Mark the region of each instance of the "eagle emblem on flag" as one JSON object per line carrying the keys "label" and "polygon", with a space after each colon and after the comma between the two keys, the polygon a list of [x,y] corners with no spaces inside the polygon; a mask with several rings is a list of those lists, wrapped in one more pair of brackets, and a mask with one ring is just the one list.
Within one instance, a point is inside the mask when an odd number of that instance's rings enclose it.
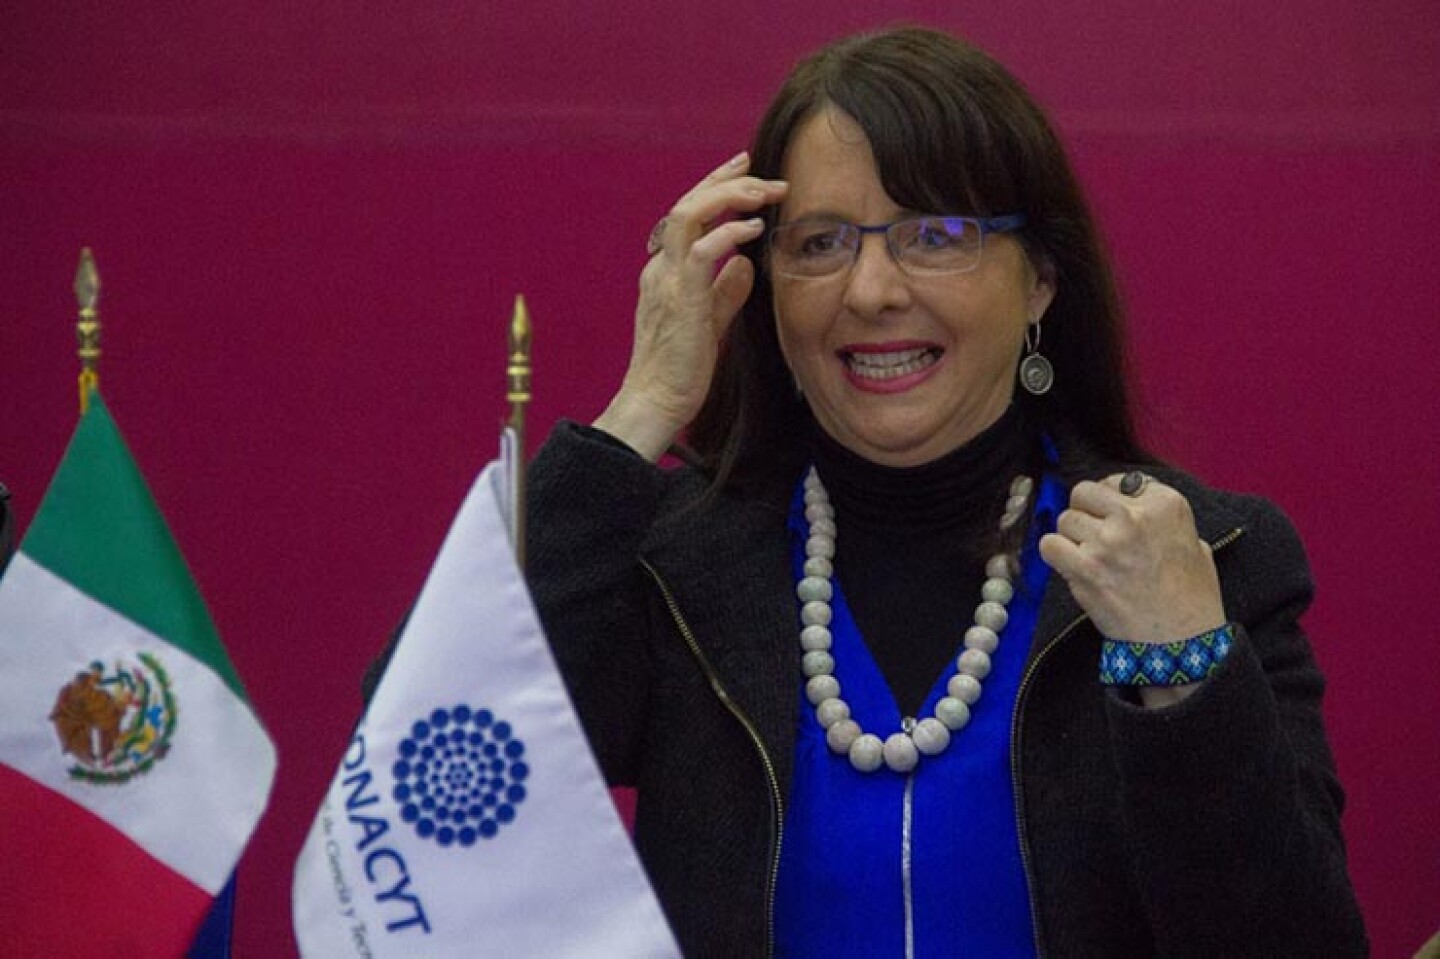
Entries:
{"label": "eagle emblem on flag", "polygon": [[72,779],[107,785],[121,784],[148,771],[169,752],[177,720],[176,703],[168,674],[157,656],[140,652],[137,663],[116,662],[109,670],[97,659],[61,688],[49,718],[55,729],[63,755],[74,759],[68,771]]}

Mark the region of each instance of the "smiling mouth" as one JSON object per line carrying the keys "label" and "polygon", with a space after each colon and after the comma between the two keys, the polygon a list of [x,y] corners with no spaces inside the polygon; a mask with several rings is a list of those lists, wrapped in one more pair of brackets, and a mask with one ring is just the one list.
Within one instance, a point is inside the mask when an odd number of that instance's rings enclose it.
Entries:
{"label": "smiling mouth", "polygon": [[941,357],[942,351],[938,346],[883,352],[862,352],[842,351],[841,356],[851,374],[869,380],[888,380],[916,373],[934,364]]}

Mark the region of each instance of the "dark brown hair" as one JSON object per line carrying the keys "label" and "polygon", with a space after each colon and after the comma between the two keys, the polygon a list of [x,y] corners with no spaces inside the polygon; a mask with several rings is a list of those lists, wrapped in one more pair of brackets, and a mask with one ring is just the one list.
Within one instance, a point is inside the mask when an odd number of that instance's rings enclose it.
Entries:
{"label": "dark brown hair", "polygon": [[[1041,398],[1016,388],[1016,400],[1027,405],[1026,421],[1042,430],[1080,436],[1097,455],[1123,461],[1153,462],[1138,442],[1130,415],[1121,312],[1111,271],[1080,188],[1059,141],[1039,106],[1003,66],[975,47],[938,31],[909,27],[850,37],[831,44],[797,66],[767,109],[751,147],[753,176],[780,178],[787,146],[802,122],[831,105],[852,117],[868,137],[884,189],[898,205],[912,210],[979,215],[1025,214],[1028,225],[1016,236],[1057,293],[1044,318],[1042,350],[1055,367],[1056,386]],[[725,336],[710,394],[689,431],[688,443],[719,485],[792,478],[806,452],[800,438],[809,425],[809,412],[795,393],[778,344],[763,237],[741,251],[758,265],[755,288]]]}

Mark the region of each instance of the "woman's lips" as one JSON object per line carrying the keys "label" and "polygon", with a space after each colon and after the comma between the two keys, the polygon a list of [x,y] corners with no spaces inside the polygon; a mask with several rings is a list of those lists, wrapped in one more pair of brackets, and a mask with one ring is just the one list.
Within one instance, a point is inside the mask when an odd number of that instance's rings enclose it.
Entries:
{"label": "woman's lips", "polygon": [[906,344],[847,345],[838,352],[849,382],[861,390],[878,393],[894,393],[907,391],[927,379],[943,355],[943,350],[932,344]]}

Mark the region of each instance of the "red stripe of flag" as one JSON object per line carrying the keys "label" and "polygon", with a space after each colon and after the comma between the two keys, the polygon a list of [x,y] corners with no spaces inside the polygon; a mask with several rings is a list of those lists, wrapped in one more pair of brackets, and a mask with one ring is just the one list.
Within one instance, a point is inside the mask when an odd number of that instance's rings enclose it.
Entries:
{"label": "red stripe of flag", "polygon": [[64,956],[68,959],[106,959],[146,957],[178,959],[184,955],[212,902],[210,895],[145,852],[128,837],[82,807],[6,765],[0,763],[0,926],[4,956]]}

